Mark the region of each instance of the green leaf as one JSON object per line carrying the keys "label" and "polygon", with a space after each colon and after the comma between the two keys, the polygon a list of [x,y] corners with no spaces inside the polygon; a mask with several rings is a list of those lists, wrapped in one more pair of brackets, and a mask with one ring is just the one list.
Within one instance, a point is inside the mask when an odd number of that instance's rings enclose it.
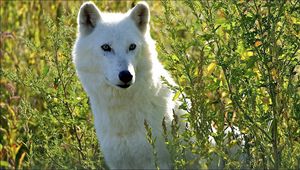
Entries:
{"label": "green leaf", "polygon": [[181,92],[179,91],[177,91],[174,96],[172,100],[174,101],[178,99]]}
{"label": "green leaf", "polygon": [[8,167],[9,165],[10,164],[6,161],[0,161],[0,167]]}
{"label": "green leaf", "polygon": [[47,75],[49,71],[49,67],[50,66],[46,65],[45,66],[43,69],[43,75],[42,73],[43,77]]}

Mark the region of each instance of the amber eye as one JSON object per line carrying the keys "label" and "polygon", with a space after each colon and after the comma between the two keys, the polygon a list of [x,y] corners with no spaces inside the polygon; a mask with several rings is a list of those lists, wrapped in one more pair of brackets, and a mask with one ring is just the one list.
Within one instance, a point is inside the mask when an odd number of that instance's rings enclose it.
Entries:
{"label": "amber eye", "polygon": [[112,50],[110,46],[107,44],[105,44],[100,47],[105,51],[110,52]]}
{"label": "amber eye", "polygon": [[130,44],[129,49],[129,51],[131,51],[135,49],[136,48],[136,44]]}

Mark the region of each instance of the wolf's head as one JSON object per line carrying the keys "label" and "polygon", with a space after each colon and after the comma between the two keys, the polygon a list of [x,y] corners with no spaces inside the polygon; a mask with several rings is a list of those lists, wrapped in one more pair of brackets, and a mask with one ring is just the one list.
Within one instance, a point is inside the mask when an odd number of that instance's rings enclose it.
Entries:
{"label": "wolf's head", "polygon": [[78,14],[78,37],[74,49],[74,59],[77,71],[80,72],[94,73],[98,79],[116,88],[127,88],[134,84],[136,79],[136,68],[140,58],[142,57],[142,53],[145,43],[145,35],[148,34],[149,28],[149,21],[150,17],[149,8],[146,2],[140,2],[133,8],[124,14],[116,13],[103,13],[91,2],[87,2],[82,5]]}

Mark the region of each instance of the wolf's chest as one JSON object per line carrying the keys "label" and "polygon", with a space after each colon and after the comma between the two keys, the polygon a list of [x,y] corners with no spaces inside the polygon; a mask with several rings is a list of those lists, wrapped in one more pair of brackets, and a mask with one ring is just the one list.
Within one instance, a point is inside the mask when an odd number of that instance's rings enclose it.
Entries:
{"label": "wolf's chest", "polygon": [[133,135],[117,134],[114,136],[105,137],[101,140],[102,150],[105,156],[106,162],[112,164],[111,166],[117,165],[122,167],[125,168],[135,168],[139,167],[141,168],[144,166],[142,162],[148,162],[148,161],[153,159],[153,155],[151,153],[151,147],[148,143],[146,139],[144,134],[140,133],[134,133]]}

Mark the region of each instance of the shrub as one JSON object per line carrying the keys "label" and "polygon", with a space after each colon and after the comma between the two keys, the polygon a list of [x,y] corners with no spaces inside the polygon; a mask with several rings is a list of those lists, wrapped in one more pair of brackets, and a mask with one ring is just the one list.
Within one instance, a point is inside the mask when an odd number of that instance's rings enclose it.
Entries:
{"label": "shrub", "polygon": [[[164,8],[164,14],[158,19],[158,23],[165,23],[159,41],[159,48],[160,56],[164,59],[166,67],[171,70],[179,85],[178,92],[185,92],[187,98],[191,99],[191,108],[187,117],[192,127],[192,131],[189,136],[195,136],[198,141],[189,147],[207,158],[207,153],[215,152],[226,160],[226,168],[236,168],[239,163],[227,156],[226,149],[232,144],[238,142],[235,138],[224,144],[225,128],[232,125],[239,127],[246,140],[245,151],[248,155],[247,163],[253,168],[294,168],[299,167],[299,119],[300,107],[299,68],[299,35],[300,27],[298,10],[300,6],[298,1],[227,1],[182,1],[184,2],[161,1]],[[213,148],[208,145],[208,135],[212,135],[216,141],[217,147]],[[216,133],[210,132],[211,121],[217,129]]]}
{"label": "shrub", "polygon": [[[160,1],[149,2],[152,9],[152,34],[157,43],[159,57],[178,83],[178,87],[171,87],[175,93],[174,99],[179,99],[183,101],[181,108],[187,111],[186,117],[191,127],[182,133],[178,132],[177,119],[173,121],[172,136],[165,136],[174,161],[175,168],[183,168],[190,163],[185,157],[186,150],[201,156],[193,162],[199,162],[201,168],[206,168],[210,159],[211,152],[225,159],[225,168],[238,168],[241,164],[236,158],[228,155],[228,148],[235,145],[240,145],[240,141],[233,134],[225,135],[226,128],[238,127],[246,140],[243,152],[248,155],[247,162],[250,168],[278,169],[283,168],[296,169],[300,167],[300,154],[299,135],[300,119],[299,36],[300,26],[299,1],[189,1]],[[59,169],[80,168],[102,169],[106,167],[99,149],[93,126],[93,122],[87,98],[76,76],[71,57],[71,51],[76,32],[76,17],[81,2],[59,1],[55,3],[50,2],[30,2],[22,3],[7,1],[0,1],[1,24],[0,55],[1,62],[0,101],[0,168],[8,169],[27,168]],[[133,5],[129,2],[113,2],[107,1],[96,4],[103,10],[124,11]],[[155,139],[151,139],[151,129],[145,122],[148,132],[148,139],[154,149],[153,153],[155,156]],[[213,147],[209,141],[209,136],[213,137],[217,145]],[[188,108],[187,99],[191,104]],[[212,124],[216,131],[212,131]]]}

